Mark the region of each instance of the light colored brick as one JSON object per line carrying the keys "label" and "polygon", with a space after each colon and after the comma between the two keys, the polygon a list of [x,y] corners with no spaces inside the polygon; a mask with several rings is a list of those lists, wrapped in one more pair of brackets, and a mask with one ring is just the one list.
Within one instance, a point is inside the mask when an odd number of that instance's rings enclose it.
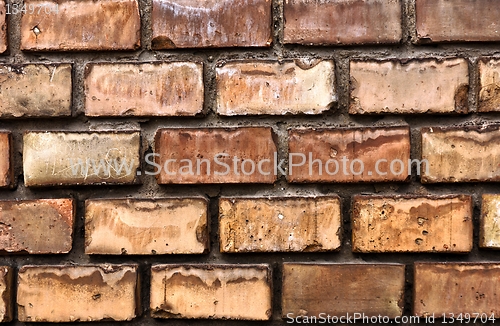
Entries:
{"label": "light colored brick", "polygon": [[323,0],[319,1],[303,0],[284,0],[284,42],[309,45],[348,44],[373,44],[398,43],[402,38],[401,15],[402,4],[400,0],[372,0],[368,1],[352,0]]}
{"label": "light colored brick", "polygon": [[140,133],[131,131],[122,131],[118,132],[28,132],[24,134],[23,165],[25,186],[71,185],[88,184],[127,184],[134,183],[136,178],[136,171],[140,164]]}
{"label": "light colored brick", "polygon": [[85,115],[90,116],[192,116],[202,113],[204,100],[203,67],[201,63],[179,62],[159,63],[161,62],[138,64],[131,63],[121,64],[110,64],[104,63],[87,65],[85,72]]}
{"label": "light colored brick", "polygon": [[98,265],[58,266],[44,265],[46,266],[24,266],[19,270],[18,277],[17,299],[18,319],[22,322],[70,322],[79,321],[84,322],[110,320],[117,321],[129,321],[136,317],[136,312],[139,306],[139,302],[137,265]]}
{"label": "light colored brick", "polygon": [[479,73],[479,91],[478,108],[480,112],[495,112],[500,111],[500,59],[486,59],[484,58],[478,61]]}
{"label": "light colored brick", "polygon": [[455,318],[460,314],[479,315],[478,322],[481,314],[494,315],[496,319],[500,311],[500,302],[498,298],[498,290],[500,286],[500,264],[492,263],[415,263],[414,272],[414,285],[413,308],[414,315],[421,316],[428,316],[435,314],[436,318],[442,317],[445,312],[448,319],[453,313]]}
{"label": "light colored brick", "polygon": [[[209,128],[187,129],[183,128],[171,129],[161,129],[157,132],[155,140],[156,161],[157,167],[155,172],[161,168],[161,172],[157,176],[158,184],[192,184],[209,183],[216,184],[221,183],[225,184],[236,183],[273,183],[277,178],[274,172],[273,159],[277,149],[273,139],[272,129],[268,127],[243,127],[239,128]],[[257,165],[262,161],[260,172]],[[243,165],[243,160],[247,161]]]}
{"label": "light colored brick", "polygon": [[11,136],[10,132],[0,132],[0,187],[6,187],[12,184],[13,178],[13,171],[11,153]]}
{"label": "light colored brick", "polygon": [[429,196],[425,197],[405,196],[357,196],[353,197],[352,216],[352,246],[354,252],[454,252],[461,253],[470,252],[473,246],[472,201],[471,196],[459,195],[451,195],[447,196]]}
{"label": "light colored brick", "polygon": [[6,6],[4,0],[0,0],[0,53],[4,53],[7,49],[8,46],[7,31]]}
{"label": "light colored brick", "polygon": [[0,201],[0,251],[11,253],[50,254],[69,253],[72,247],[72,240],[74,220],[74,204],[72,199],[41,199],[37,200],[9,201]]}
{"label": "light colored brick", "polygon": [[208,1],[188,0],[152,0],[152,48],[158,49],[213,47],[269,47],[272,41],[271,26],[272,22],[271,7],[271,0],[212,0]]}
{"label": "light colored brick", "polygon": [[199,254],[208,252],[209,244],[207,222],[207,200],[203,198],[171,198],[154,200],[144,199],[87,200],[85,216],[85,253],[90,254],[131,254],[135,255],[142,254]]}
{"label": "light colored brick", "polygon": [[481,216],[480,221],[480,227],[479,246],[483,248],[500,249],[500,195],[496,194],[483,194],[482,197]]}
{"label": "light colored brick", "polygon": [[221,198],[219,204],[219,216],[220,248],[221,252],[235,253],[242,252],[282,252],[303,251],[308,252],[337,250],[341,244],[341,212],[340,201],[337,196],[323,196],[319,197],[286,197],[264,198]]}
{"label": "light colored brick", "polygon": [[282,303],[282,317],[288,321],[298,316],[318,316],[322,314],[333,316],[345,316],[357,313],[367,316],[376,316],[380,315],[394,318],[402,315],[404,304],[405,266],[398,264],[338,264],[284,263],[283,268]]}
{"label": "light colored brick", "polygon": [[[410,135],[408,127],[372,127],[366,128],[304,129],[290,129],[289,134],[289,162],[288,181],[295,183],[318,182],[369,182],[392,181],[405,181],[408,177],[408,161],[410,157]],[[393,163],[392,173],[390,167]]]}
{"label": "light colored brick", "polygon": [[13,296],[13,273],[11,268],[7,266],[0,266],[0,322],[8,322],[12,320],[13,316]]}
{"label": "light colored brick", "polygon": [[71,116],[72,80],[72,69],[71,64],[54,64],[50,65],[34,64],[19,66],[10,65],[0,66],[0,118],[7,118],[32,117],[46,117],[67,116]]}
{"label": "light colored brick", "polygon": [[491,125],[490,126],[480,127],[471,126],[465,127],[436,127],[422,128],[422,159],[428,161],[428,168],[423,169],[421,179],[422,183],[451,182],[499,181],[500,181],[500,152],[498,148],[500,144],[500,126]]}
{"label": "light colored brick", "polygon": [[294,61],[287,61],[283,63],[263,61],[245,61],[228,63],[221,67],[216,69],[217,79],[217,112],[221,115],[229,116],[240,115],[253,115],[266,114],[273,115],[296,114],[320,114],[330,109],[337,98],[335,90],[335,70],[333,61],[326,61],[311,59],[298,59]]}
{"label": "light colored brick", "polygon": [[349,113],[354,114],[409,113],[468,113],[468,92],[469,84],[468,65],[466,60],[461,58],[440,60],[433,59],[404,62],[394,60],[380,61],[351,61],[350,66],[351,90],[351,97]]}
{"label": "light colored brick", "polygon": [[268,265],[173,265],[153,265],[151,283],[151,313],[153,318],[216,319],[263,320],[270,320],[272,307],[271,300],[271,273]]}
{"label": "light colored brick", "polygon": [[[98,1],[86,0],[27,0],[23,2],[28,10],[21,18],[21,50],[40,51],[69,51],[102,50],[133,50],[140,47],[140,20],[139,9],[137,0],[102,0]],[[33,12],[28,8],[34,8]]]}

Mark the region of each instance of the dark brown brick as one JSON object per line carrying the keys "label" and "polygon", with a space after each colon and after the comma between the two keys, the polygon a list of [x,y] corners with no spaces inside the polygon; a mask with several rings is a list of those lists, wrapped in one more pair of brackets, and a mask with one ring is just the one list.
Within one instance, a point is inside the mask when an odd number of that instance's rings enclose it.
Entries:
{"label": "dark brown brick", "polygon": [[11,136],[10,132],[0,132],[0,187],[6,187],[10,186],[14,178],[12,163],[11,152],[12,152],[11,147]]}

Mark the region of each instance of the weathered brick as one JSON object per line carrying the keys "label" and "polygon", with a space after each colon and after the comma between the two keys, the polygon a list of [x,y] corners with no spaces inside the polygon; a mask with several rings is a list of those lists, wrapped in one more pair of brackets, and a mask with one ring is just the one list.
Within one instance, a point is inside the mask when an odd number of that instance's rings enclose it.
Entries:
{"label": "weathered brick", "polygon": [[213,0],[209,1],[187,0],[153,0],[152,15],[152,48],[157,49],[211,47],[269,47],[272,41],[271,26],[272,22],[271,9],[271,0]]}
{"label": "weathered brick", "polygon": [[398,43],[402,38],[401,15],[401,0],[373,0],[369,1],[357,0],[323,0],[319,1],[305,0],[284,0],[284,42],[310,45],[347,44],[373,44]]}
{"label": "weathered brick", "polygon": [[472,41],[500,41],[500,23],[498,19],[500,11],[497,1],[487,0],[416,0],[416,24],[418,41],[422,43],[435,42]]}
{"label": "weathered brick", "polygon": [[172,198],[154,200],[144,199],[86,200],[85,225],[85,253],[90,254],[199,254],[207,252],[209,247],[207,220],[208,201],[203,198]]}
{"label": "weathered brick", "polygon": [[[408,164],[410,157],[410,136],[408,127],[371,127],[369,128],[332,129],[295,129],[289,130],[289,165],[288,178],[289,182],[368,182],[391,181],[405,181],[408,177]],[[391,163],[393,168],[391,173]]]}
{"label": "weathered brick", "polygon": [[153,265],[151,283],[151,315],[155,318],[177,318],[192,319],[196,318],[252,320],[270,320],[272,307],[271,300],[271,272],[268,265],[173,265]]}
{"label": "weathered brick", "polygon": [[425,197],[409,196],[354,196],[352,211],[352,246],[354,252],[454,252],[461,253],[470,252],[473,244],[472,201],[471,196],[459,195],[449,195],[447,196],[429,196]]}
{"label": "weathered brick", "polygon": [[155,148],[157,153],[156,160],[157,167],[155,173],[161,169],[161,173],[157,174],[157,180],[159,184],[238,183],[272,183],[277,179],[272,162],[277,149],[273,139],[272,129],[267,127],[242,127],[236,128],[160,129],[156,135]]}
{"label": "weathered brick", "polygon": [[13,288],[12,284],[13,278],[13,273],[11,268],[6,266],[1,266],[0,269],[0,322],[8,322],[12,320],[13,316],[13,307],[12,303],[13,299],[12,297],[13,293]]}
{"label": "weathered brick", "polygon": [[72,78],[72,69],[71,64],[54,64],[48,65],[34,64],[20,66],[16,65],[10,65],[0,66],[0,85],[1,89],[0,98],[0,118],[37,117],[71,116]]}
{"label": "weathered brick", "polygon": [[221,115],[229,116],[238,115],[251,115],[266,114],[273,115],[296,114],[320,114],[330,109],[333,103],[336,102],[334,61],[330,61],[297,59],[283,63],[262,61],[232,62],[216,69],[217,79],[217,112]]}
{"label": "weathered brick", "polygon": [[219,204],[219,216],[220,248],[221,252],[235,253],[240,252],[280,252],[303,251],[309,252],[337,250],[341,244],[341,214],[340,201],[337,196],[322,196],[320,197],[286,197],[264,198],[221,198]]}
{"label": "weathered brick", "polygon": [[466,60],[461,58],[441,60],[432,59],[424,60],[413,60],[406,62],[393,60],[379,61],[351,61],[350,66],[351,90],[351,97],[349,113],[353,114],[410,113],[468,113],[468,92],[469,84],[468,65]]}
{"label": "weathered brick", "polygon": [[0,201],[0,251],[11,253],[48,254],[69,253],[72,247],[72,239],[74,219],[74,205],[72,199],[41,199],[37,200],[9,201]]}
{"label": "weathered brick", "polygon": [[[133,50],[140,47],[140,18],[137,0],[102,0],[98,1],[86,0],[27,0],[23,2],[28,10],[21,18],[21,50],[40,51],[70,51],[93,50]],[[33,12],[28,8],[34,8]]]}
{"label": "weathered brick", "polygon": [[17,299],[18,319],[22,322],[60,322],[113,320],[114,321],[128,321],[134,318],[139,310],[139,294],[137,265],[101,265],[47,266],[23,266],[19,271],[18,278]]}
{"label": "weathered brick", "polygon": [[13,171],[11,153],[11,136],[10,132],[0,132],[0,187],[5,187],[10,186],[14,178],[13,175]]}
{"label": "weathered brick", "polygon": [[404,304],[405,266],[398,264],[341,264],[283,263],[282,309],[282,317],[289,320],[298,316],[318,316],[323,313],[332,316],[348,316],[346,314],[363,313],[367,316],[387,316],[391,318],[402,315]]}
{"label": "weathered brick", "polygon": [[453,313],[455,317],[460,314],[481,314],[486,313],[488,317],[494,314],[496,318],[500,312],[500,302],[498,298],[498,290],[500,286],[500,264],[492,263],[415,263],[414,274],[414,289],[413,304],[414,314],[420,316],[428,316],[434,314],[436,318],[442,317],[444,312],[448,318]]}
{"label": "weathered brick", "polygon": [[0,53],[4,53],[7,49],[8,45],[7,30],[6,9],[5,2],[4,0],[0,0]]}
{"label": "weathered brick", "polygon": [[132,131],[122,131],[118,132],[28,132],[24,134],[23,163],[25,186],[73,185],[86,184],[129,184],[135,182],[137,171],[140,164],[140,133]]}
{"label": "weathered brick", "polygon": [[90,116],[191,116],[202,113],[204,100],[203,67],[201,63],[179,62],[161,63],[153,63],[135,64],[131,63],[121,64],[108,64],[104,63],[87,65],[85,72],[85,115]]}
{"label": "weathered brick", "polygon": [[423,169],[421,179],[422,183],[451,182],[500,181],[500,153],[497,148],[500,144],[500,126],[491,125],[490,126],[446,127],[436,127],[422,128],[422,159],[428,161],[428,168]]}
{"label": "weathered brick", "polygon": [[500,111],[500,59],[487,59],[483,58],[478,61],[479,71],[479,89],[478,110],[481,112],[485,112]]}
{"label": "weathered brick", "polygon": [[480,223],[480,227],[479,246],[485,248],[500,249],[500,195],[496,194],[482,194],[482,202]]}

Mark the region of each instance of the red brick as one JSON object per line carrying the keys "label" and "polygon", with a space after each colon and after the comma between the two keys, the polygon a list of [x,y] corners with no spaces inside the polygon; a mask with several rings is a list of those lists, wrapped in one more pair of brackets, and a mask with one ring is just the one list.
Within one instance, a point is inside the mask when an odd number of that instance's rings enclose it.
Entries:
{"label": "red brick", "polygon": [[0,53],[4,53],[7,49],[8,46],[7,29],[6,8],[4,0],[0,0]]}
{"label": "red brick", "polygon": [[500,22],[498,18],[500,14],[500,7],[496,1],[488,0],[416,0],[416,21],[417,35],[419,42],[431,42],[476,41],[500,41]]}
{"label": "red brick", "polygon": [[[156,161],[155,174],[161,167],[161,172],[157,176],[158,184],[190,184],[211,183],[215,184],[244,183],[273,183],[277,178],[274,172],[273,161],[277,149],[273,139],[272,129],[267,127],[243,127],[237,128],[159,129],[155,139]],[[269,160],[261,164],[263,174],[259,172],[258,162]],[[207,161],[210,162],[210,169],[207,168]],[[252,174],[252,161],[254,170]]]}
{"label": "red brick", "polygon": [[152,17],[152,29],[153,33],[152,46],[155,49],[214,47],[269,47],[272,41],[271,22],[271,0],[215,0],[209,1],[187,0],[153,0]]}
{"label": "red brick", "polygon": [[140,64],[129,63],[123,64],[110,64],[104,63],[87,65],[85,72],[85,115],[90,116],[192,116],[202,113],[204,100],[203,67],[201,63],[179,62],[173,62],[165,63],[155,62]]}
{"label": "red brick", "polygon": [[442,317],[444,312],[449,319],[452,313],[456,317],[460,314],[470,314],[472,319],[477,315],[486,314],[489,318],[493,313],[496,319],[500,311],[500,301],[498,300],[500,284],[500,264],[492,263],[415,263],[414,276],[414,291],[413,304],[414,314],[418,316],[428,316],[434,314],[436,318]]}
{"label": "red brick", "polygon": [[0,266],[0,322],[10,322],[13,318],[13,294],[14,290],[13,285],[13,272],[11,268],[7,266]]}
{"label": "red brick", "polygon": [[[27,11],[21,18],[21,50],[40,51],[71,51],[94,50],[133,50],[140,47],[140,18],[137,0],[102,0],[98,1],[86,0],[28,0],[24,1]],[[30,8],[34,9],[32,13]]]}
{"label": "red brick", "polygon": [[153,318],[214,319],[262,320],[269,320],[272,314],[271,291],[271,272],[268,265],[247,265],[243,264],[233,265],[153,265],[151,273],[151,314]]}
{"label": "red brick", "polygon": [[40,199],[38,200],[8,201],[0,201],[0,251],[11,253],[52,254],[69,253],[72,247],[72,238],[75,212],[74,211],[74,204],[72,199]]}
{"label": "red brick", "polygon": [[251,115],[266,114],[273,115],[296,114],[320,114],[330,109],[337,98],[335,90],[335,71],[333,61],[299,59],[294,61],[287,61],[283,63],[263,61],[245,61],[228,63],[221,67],[216,69],[217,79],[217,112],[221,115],[229,116],[238,115]]}
{"label": "red brick", "polygon": [[13,171],[11,154],[12,150],[11,149],[11,136],[10,132],[0,132],[0,187],[5,187],[10,186],[14,178]]}
{"label": "red brick", "polygon": [[500,111],[500,59],[491,59],[483,58],[478,61],[479,71],[479,89],[478,110],[481,112],[496,112]]}
{"label": "red brick", "polygon": [[434,59],[402,61],[396,60],[374,61],[350,61],[351,99],[349,113],[354,114],[413,113],[468,113],[468,99],[469,77],[467,60],[460,58],[439,60]]}
{"label": "red brick", "polygon": [[355,313],[364,314],[369,317],[380,315],[394,318],[402,315],[404,303],[405,266],[398,264],[340,264],[284,263],[283,268],[282,303],[282,317],[288,321],[299,316],[314,316],[318,317],[322,314],[333,316],[351,316]]}
{"label": "red brick", "polygon": [[[289,131],[289,163],[288,180],[295,183],[318,182],[369,182],[392,181],[405,181],[408,177],[408,164],[410,157],[410,135],[408,127],[373,127],[369,128],[331,129],[293,129]],[[389,167],[393,164],[393,174]],[[388,160],[385,162],[381,161],[376,165],[378,160]],[[364,169],[360,169],[362,161]],[[381,173],[377,173],[376,166]],[[328,165],[328,170],[324,167]]]}
{"label": "red brick", "polygon": [[401,25],[402,17],[402,5],[400,0],[374,0],[370,1],[356,0],[323,0],[319,1],[303,0],[284,0],[284,42],[309,45],[366,44],[398,43],[402,36],[402,29]]}

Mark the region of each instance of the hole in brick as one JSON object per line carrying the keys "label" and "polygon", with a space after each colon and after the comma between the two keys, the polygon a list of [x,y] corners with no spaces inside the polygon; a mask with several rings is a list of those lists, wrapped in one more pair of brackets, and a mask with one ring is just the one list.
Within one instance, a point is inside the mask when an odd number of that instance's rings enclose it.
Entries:
{"label": "hole in brick", "polygon": [[35,25],[32,30],[35,35],[38,36],[41,32],[41,30],[37,27],[39,26]]}
{"label": "hole in brick", "polygon": [[419,238],[417,238],[416,240],[415,238],[415,242],[417,245],[421,245],[423,243],[423,239]]}

